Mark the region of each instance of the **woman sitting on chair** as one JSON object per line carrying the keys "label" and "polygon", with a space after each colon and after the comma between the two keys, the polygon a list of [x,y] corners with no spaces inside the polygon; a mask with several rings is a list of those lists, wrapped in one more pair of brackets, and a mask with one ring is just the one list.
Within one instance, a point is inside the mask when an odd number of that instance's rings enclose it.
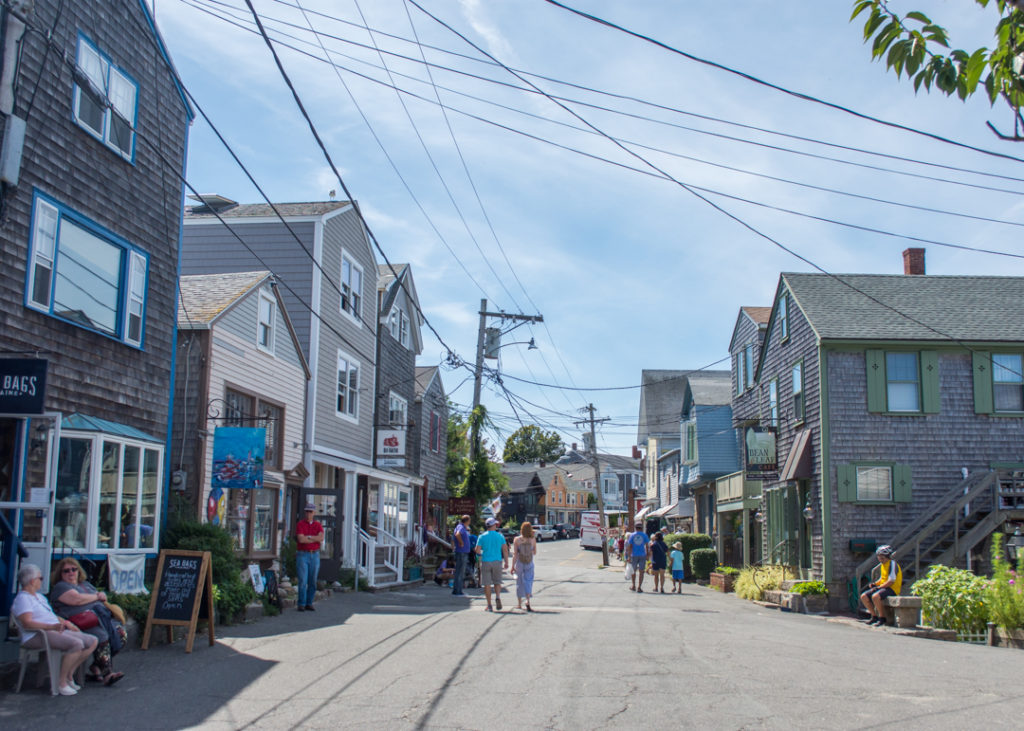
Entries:
{"label": "woman sitting on chair", "polygon": [[98,641],[93,662],[88,675],[89,679],[101,681],[109,687],[124,677],[123,673],[113,671],[112,658],[125,645],[126,635],[123,625],[112,616],[112,612],[105,604],[107,596],[85,580],[85,574],[77,560],[73,558],[64,558],[58,562],[51,577],[53,608],[58,615],[78,625],[82,631],[95,637]]}
{"label": "woman sitting on chair", "polygon": [[26,562],[19,571],[18,578],[21,589],[14,599],[11,610],[21,628],[21,645],[31,649],[44,649],[47,639],[50,648],[64,653],[60,669],[59,690],[60,695],[75,695],[80,688],[73,680],[73,675],[78,666],[85,662],[97,646],[96,638],[77,630],[74,624],[57,616],[41,592],[42,572],[38,566]]}

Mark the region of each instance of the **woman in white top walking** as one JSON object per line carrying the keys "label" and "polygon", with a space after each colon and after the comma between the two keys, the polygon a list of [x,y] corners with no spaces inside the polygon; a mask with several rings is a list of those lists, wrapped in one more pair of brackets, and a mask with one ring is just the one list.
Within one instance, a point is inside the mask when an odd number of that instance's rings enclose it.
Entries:
{"label": "woman in white top walking", "polygon": [[528,522],[523,522],[520,527],[520,535],[513,540],[513,562],[512,573],[516,576],[517,608],[522,609],[522,600],[526,598],[526,611],[533,612],[530,602],[534,577],[534,560],[537,550],[537,545],[532,525]]}

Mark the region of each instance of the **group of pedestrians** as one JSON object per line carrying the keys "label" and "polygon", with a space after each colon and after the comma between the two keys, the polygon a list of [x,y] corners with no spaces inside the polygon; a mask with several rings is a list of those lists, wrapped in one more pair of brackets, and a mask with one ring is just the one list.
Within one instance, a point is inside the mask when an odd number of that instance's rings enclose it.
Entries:
{"label": "group of pedestrians", "polygon": [[537,543],[531,523],[525,522],[520,526],[520,535],[513,540],[511,556],[506,538],[500,533],[500,523],[492,516],[485,521],[486,531],[478,537],[473,535],[469,527],[471,517],[463,514],[453,533],[454,553],[454,569],[452,581],[452,596],[463,596],[466,575],[470,568],[471,557],[475,555],[480,561],[479,575],[486,601],[486,611],[490,612],[503,610],[501,598],[503,571],[509,569],[511,560],[511,574],[516,577],[517,608],[522,609],[524,600],[526,612],[533,612],[531,604]]}
{"label": "group of pedestrians", "polygon": [[648,569],[652,575],[654,584],[654,592],[665,593],[665,574],[671,561],[672,593],[681,593],[684,576],[684,554],[680,542],[673,543],[670,551],[665,541],[663,531],[657,531],[650,537],[644,532],[642,524],[637,523],[633,532],[625,534],[622,538],[622,547],[620,553],[627,564],[627,572],[630,583],[630,590],[643,594],[643,584],[645,573]]}

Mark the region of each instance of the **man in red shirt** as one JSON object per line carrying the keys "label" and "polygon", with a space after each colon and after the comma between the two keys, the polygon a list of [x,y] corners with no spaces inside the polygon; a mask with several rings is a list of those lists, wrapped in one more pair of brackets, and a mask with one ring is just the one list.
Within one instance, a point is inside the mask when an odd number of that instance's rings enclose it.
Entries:
{"label": "man in red shirt", "polygon": [[297,544],[296,563],[298,575],[298,611],[315,611],[313,606],[316,590],[320,559],[320,547],[324,537],[324,531],[320,522],[315,520],[316,507],[312,502],[305,504],[305,518],[298,521],[296,528],[296,540]]}

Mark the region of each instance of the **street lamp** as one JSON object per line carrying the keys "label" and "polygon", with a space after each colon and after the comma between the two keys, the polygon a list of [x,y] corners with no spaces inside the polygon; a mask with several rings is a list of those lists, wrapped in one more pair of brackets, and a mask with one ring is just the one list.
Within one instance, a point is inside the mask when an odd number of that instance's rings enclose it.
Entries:
{"label": "street lamp", "polygon": [[1020,526],[1017,526],[1013,535],[1008,540],[1006,545],[1008,557],[1012,562],[1016,562],[1018,558],[1020,549],[1024,547],[1024,535],[1021,534]]}
{"label": "street lamp", "polygon": [[500,344],[500,331],[496,328],[489,328],[486,334],[485,349],[485,357],[489,359],[496,359],[498,356],[498,351],[505,347],[522,344],[528,345],[528,350],[533,350],[538,348],[533,337],[528,341],[519,341]]}

